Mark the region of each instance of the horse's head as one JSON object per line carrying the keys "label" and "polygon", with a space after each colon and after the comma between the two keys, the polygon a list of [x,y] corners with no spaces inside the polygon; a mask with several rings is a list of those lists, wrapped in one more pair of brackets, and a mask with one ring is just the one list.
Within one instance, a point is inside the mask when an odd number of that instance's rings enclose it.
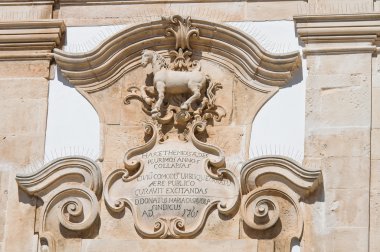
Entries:
{"label": "horse's head", "polygon": [[153,51],[150,50],[146,50],[146,49],[142,51],[142,66],[145,67],[150,63],[152,62],[153,56]]}

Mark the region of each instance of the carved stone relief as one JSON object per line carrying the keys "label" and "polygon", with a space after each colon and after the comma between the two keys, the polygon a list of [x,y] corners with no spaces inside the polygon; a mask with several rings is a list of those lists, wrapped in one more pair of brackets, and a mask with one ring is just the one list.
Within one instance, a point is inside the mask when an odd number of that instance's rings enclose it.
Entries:
{"label": "carved stone relief", "polygon": [[[117,34],[93,51],[76,55],[55,50],[55,58],[63,73],[82,95],[90,101],[98,112],[102,124],[103,150],[100,160],[101,172],[96,166],[96,178],[105,177],[101,216],[102,222],[97,239],[116,239],[134,240],[138,238],[254,239],[263,240],[272,240],[277,244],[289,244],[289,239],[301,237],[303,223],[299,200],[318,186],[320,173],[308,172],[292,162],[280,157],[271,157],[272,164],[265,159],[251,161],[244,164],[239,178],[239,167],[247,159],[252,121],[261,106],[276,93],[281,86],[285,85],[300,64],[299,52],[276,56],[265,51],[254,40],[230,27],[201,20],[194,20],[176,15],[160,20],[126,29]],[[80,201],[73,199],[63,203],[54,202],[63,214],[59,219],[61,225],[69,230],[79,230],[72,222],[79,215]],[[93,205],[88,223],[93,223],[99,209],[97,199],[100,190],[87,186],[88,201],[84,206]],[[45,246],[46,228],[39,231],[41,247]],[[25,184],[25,178],[17,177],[20,186],[29,193],[33,194]],[[42,170],[66,170],[48,165]],[[52,237],[63,237],[59,232]],[[218,229],[218,236],[214,234],[213,230]],[[120,226],[120,232],[113,229]],[[48,242],[49,249],[54,247]],[[52,192],[49,197],[55,197]]]}
{"label": "carved stone relief", "polygon": [[145,145],[129,150],[124,159],[125,169],[115,170],[107,179],[105,185],[105,201],[112,211],[123,211],[126,205],[130,208],[134,216],[136,230],[144,237],[151,238],[164,238],[168,237],[179,238],[191,237],[198,233],[205,223],[209,211],[216,207],[221,214],[231,214],[236,209],[239,198],[239,184],[235,175],[229,170],[224,168],[224,159],[223,152],[218,148],[199,141],[195,136],[195,132],[205,130],[206,122],[195,122],[192,126],[190,133],[189,141],[184,141],[173,139],[168,139],[160,143],[156,124],[146,124],[146,132],[151,138]]}
{"label": "carved stone relief", "polygon": [[[165,58],[155,51],[147,50],[142,50],[142,67],[152,64],[153,86],[130,87],[131,93],[126,96],[123,103],[130,105],[130,99],[137,99],[143,103],[142,110],[153,120],[145,124],[145,131],[148,139],[144,145],[128,150],[124,158],[124,169],[115,170],[106,180],[105,189],[105,200],[111,211],[120,212],[127,206],[132,210],[136,229],[145,238],[164,238],[168,237],[179,238],[192,237],[200,231],[207,219],[209,213],[215,206],[221,214],[229,215],[237,209],[240,194],[238,179],[230,170],[225,168],[225,159],[223,151],[218,147],[202,142],[197,138],[196,134],[205,132],[207,127],[213,120],[220,121],[226,114],[224,108],[214,104],[216,92],[223,85],[211,81],[211,77],[201,72],[200,62],[192,62],[189,57],[192,53],[188,37],[199,34],[199,30],[191,26],[191,18],[183,19],[177,15],[167,19],[176,26],[167,28],[168,33],[175,34],[177,51],[169,51],[175,57],[172,64],[168,64]],[[168,134],[173,128],[178,134]]]}

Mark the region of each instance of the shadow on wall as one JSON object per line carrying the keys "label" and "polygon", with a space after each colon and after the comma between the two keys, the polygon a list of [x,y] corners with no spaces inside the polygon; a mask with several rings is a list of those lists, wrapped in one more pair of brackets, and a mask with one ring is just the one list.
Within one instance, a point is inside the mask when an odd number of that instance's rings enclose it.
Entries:
{"label": "shadow on wall", "polygon": [[75,87],[69,83],[69,82],[63,75],[61,70],[57,65],[56,68],[56,74],[57,74],[56,76],[58,81],[62,83],[64,85],[70,88],[75,89]]}
{"label": "shadow on wall", "polygon": [[304,63],[305,62],[302,62],[301,67],[296,70],[293,74],[291,81],[285,86],[282,88],[284,89],[292,87],[293,85],[300,84],[304,79],[303,71]]}

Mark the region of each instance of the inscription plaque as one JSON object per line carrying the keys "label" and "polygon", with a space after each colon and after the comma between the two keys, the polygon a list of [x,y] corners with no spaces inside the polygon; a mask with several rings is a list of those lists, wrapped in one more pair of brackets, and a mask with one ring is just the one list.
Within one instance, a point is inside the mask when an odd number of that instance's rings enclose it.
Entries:
{"label": "inscription plaque", "polygon": [[170,237],[187,237],[192,236],[198,232],[204,224],[206,220],[207,213],[216,207],[222,214],[229,214],[235,207],[238,201],[239,195],[238,183],[233,173],[226,169],[216,167],[225,161],[221,151],[216,147],[202,143],[192,137],[192,141],[168,140],[160,144],[156,138],[157,134],[154,125],[148,125],[154,131],[151,142],[146,144],[147,151],[142,153],[138,148],[130,150],[126,155],[126,170],[115,170],[106,182],[106,201],[109,207],[116,211],[123,210],[126,205],[130,208],[134,216],[136,229],[144,236],[161,238]]}

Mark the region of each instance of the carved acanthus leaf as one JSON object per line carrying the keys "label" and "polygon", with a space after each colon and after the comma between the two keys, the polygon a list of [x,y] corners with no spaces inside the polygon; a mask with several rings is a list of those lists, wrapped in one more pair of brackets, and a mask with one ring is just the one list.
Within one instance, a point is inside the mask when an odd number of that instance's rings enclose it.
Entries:
{"label": "carved acanthus leaf", "polygon": [[199,29],[195,27],[192,26],[191,19],[190,17],[184,18],[179,15],[176,15],[168,17],[163,17],[163,20],[168,21],[169,24],[166,30],[168,36],[173,35],[176,39],[176,43],[175,50],[180,49],[184,50],[188,49],[191,50],[190,43],[190,38],[191,36],[195,37],[199,37]]}

